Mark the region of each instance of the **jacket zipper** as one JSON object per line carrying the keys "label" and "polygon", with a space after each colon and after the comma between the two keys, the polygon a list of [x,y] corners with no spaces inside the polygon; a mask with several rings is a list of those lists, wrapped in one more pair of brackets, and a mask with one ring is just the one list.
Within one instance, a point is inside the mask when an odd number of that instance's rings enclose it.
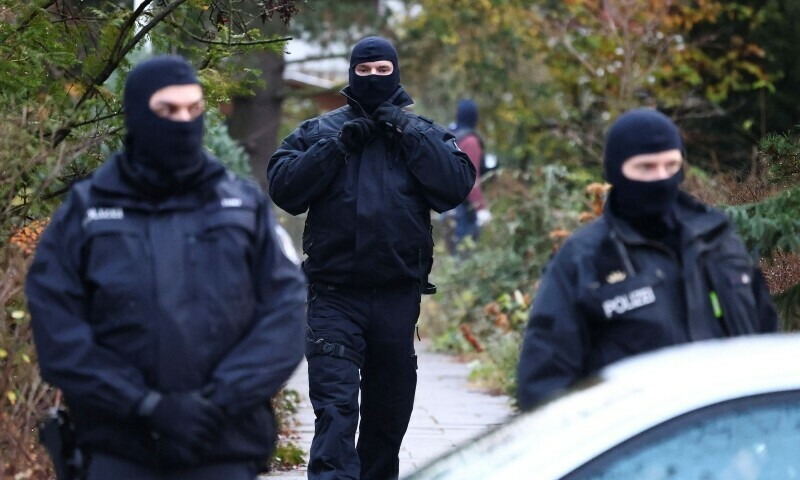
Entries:
{"label": "jacket zipper", "polygon": [[[145,239],[144,244],[145,254],[148,260],[151,278],[151,291],[153,302],[150,308],[154,310],[149,316],[151,320],[147,326],[148,332],[151,342],[156,346],[152,351],[152,358],[150,359],[156,366],[160,360],[160,336],[158,332],[158,328],[154,328],[154,323],[159,321],[158,317],[160,312],[158,296],[157,273],[156,262],[151,245],[151,216],[148,214],[144,220],[145,230]],[[154,373],[157,380],[159,373]],[[154,211],[157,215],[158,210]]]}

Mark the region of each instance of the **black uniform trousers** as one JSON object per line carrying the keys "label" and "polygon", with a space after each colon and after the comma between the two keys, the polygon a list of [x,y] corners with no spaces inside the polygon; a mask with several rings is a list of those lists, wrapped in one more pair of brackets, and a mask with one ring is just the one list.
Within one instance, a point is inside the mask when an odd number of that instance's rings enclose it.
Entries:
{"label": "black uniform trousers", "polygon": [[[315,412],[315,434],[311,448],[308,470],[308,480],[384,480],[399,478],[399,450],[412,413],[417,377],[417,360],[414,350],[414,330],[420,311],[420,291],[418,283],[409,283],[398,287],[354,288],[312,283],[309,288],[308,317],[309,348],[307,352],[309,375],[310,399]],[[360,425],[358,396],[361,390]],[[355,441],[357,425],[359,432],[357,447]]]}
{"label": "black uniform trousers", "polygon": [[164,471],[159,471],[151,469],[125,459],[95,452],[91,457],[88,469],[87,480],[222,480],[254,480],[256,476],[256,465],[252,462],[223,463]]}

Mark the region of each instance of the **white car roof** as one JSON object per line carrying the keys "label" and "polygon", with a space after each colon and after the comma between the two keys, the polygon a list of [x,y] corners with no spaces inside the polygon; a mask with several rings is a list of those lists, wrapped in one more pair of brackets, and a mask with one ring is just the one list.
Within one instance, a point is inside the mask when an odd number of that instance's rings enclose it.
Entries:
{"label": "white car roof", "polygon": [[578,389],[531,412],[516,417],[509,423],[471,442],[415,473],[410,479],[512,479],[517,478],[558,479],[615,445],[669,419],[697,409],[731,399],[766,393],[800,389],[800,334],[774,334],[690,343],[630,358],[610,366],[600,372],[598,383]]}

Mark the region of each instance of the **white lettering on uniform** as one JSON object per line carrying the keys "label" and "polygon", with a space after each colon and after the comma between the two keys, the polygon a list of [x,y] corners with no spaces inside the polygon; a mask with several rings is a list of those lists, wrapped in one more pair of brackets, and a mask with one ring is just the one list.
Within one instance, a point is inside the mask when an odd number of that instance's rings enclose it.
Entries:
{"label": "white lettering on uniform", "polygon": [[224,208],[234,208],[241,207],[243,203],[242,199],[238,198],[223,198],[221,201],[221,206]]}
{"label": "white lettering on uniform", "polygon": [[92,221],[99,220],[119,220],[124,218],[124,212],[122,208],[89,208],[86,212],[83,224],[85,225]]}
{"label": "white lettering on uniform", "polygon": [[603,301],[602,305],[606,318],[610,319],[614,314],[618,315],[655,303],[656,299],[653,289],[649,286],[634,290],[624,295],[620,295],[608,300]]}

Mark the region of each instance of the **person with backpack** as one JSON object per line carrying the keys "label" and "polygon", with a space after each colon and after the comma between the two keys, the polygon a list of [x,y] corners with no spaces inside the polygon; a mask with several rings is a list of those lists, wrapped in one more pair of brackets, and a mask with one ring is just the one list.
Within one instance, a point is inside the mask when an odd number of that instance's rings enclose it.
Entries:
{"label": "person with backpack", "polygon": [[451,253],[455,253],[458,246],[465,238],[470,237],[474,240],[478,239],[481,227],[490,221],[492,217],[484,196],[481,183],[481,177],[485,154],[485,150],[483,140],[476,130],[478,121],[478,111],[476,103],[470,99],[464,99],[458,103],[456,120],[453,133],[460,149],[467,154],[475,167],[477,173],[475,182],[467,198],[452,213],[455,224],[447,243]]}

